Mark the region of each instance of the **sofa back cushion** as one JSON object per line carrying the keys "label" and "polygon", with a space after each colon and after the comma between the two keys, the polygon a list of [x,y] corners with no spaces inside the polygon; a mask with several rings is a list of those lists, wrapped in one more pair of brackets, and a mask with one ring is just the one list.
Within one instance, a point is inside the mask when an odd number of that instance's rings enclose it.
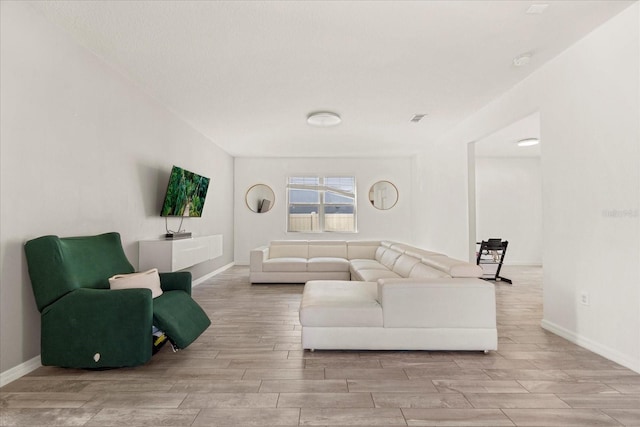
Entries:
{"label": "sofa back cushion", "polygon": [[377,284],[365,282],[355,285],[342,281],[334,281],[315,280],[307,282],[304,288],[299,311],[299,319],[303,327],[382,327],[383,323],[381,307],[377,300]]}
{"label": "sofa back cushion", "polygon": [[381,246],[379,241],[347,241],[347,257],[349,260],[358,259],[375,259],[376,249]]}
{"label": "sofa back cushion", "polygon": [[347,245],[345,241],[309,241],[308,254],[308,258],[322,257],[347,258]]}
{"label": "sofa back cushion", "polygon": [[445,254],[443,254],[426,250],[417,248],[406,248],[404,253],[407,255],[420,259],[435,256],[440,256]]}
{"label": "sofa back cushion", "polygon": [[391,249],[386,249],[379,259],[379,262],[385,266],[390,270],[393,270],[393,267],[397,260],[400,256],[401,254],[398,252]]}
{"label": "sofa back cushion", "polygon": [[405,254],[401,254],[397,259],[393,267],[393,271],[399,275],[403,277],[409,277],[410,273],[416,264],[420,263],[420,259],[412,257]]}
{"label": "sofa back cushion", "polygon": [[272,241],[270,245],[269,254],[269,258],[308,258],[309,251],[308,248],[308,242],[305,240],[290,240],[286,241]]}
{"label": "sofa back cushion", "polygon": [[441,271],[455,278],[477,278],[482,277],[483,271],[480,266],[463,261],[447,257],[443,255],[431,256],[422,259],[422,263]]}
{"label": "sofa back cushion", "polygon": [[134,269],[127,259],[122,246],[119,233],[113,232],[94,236],[86,236],[61,238],[51,235],[42,237],[28,241],[25,245],[25,250],[30,277],[38,309],[42,311],[45,307],[69,292],[80,288],[109,289],[108,278],[116,274],[132,273]]}
{"label": "sofa back cushion", "polygon": [[413,278],[450,278],[451,276],[441,271],[434,268],[428,266],[422,263],[418,263],[413,267],[408,276],[408,277]]}

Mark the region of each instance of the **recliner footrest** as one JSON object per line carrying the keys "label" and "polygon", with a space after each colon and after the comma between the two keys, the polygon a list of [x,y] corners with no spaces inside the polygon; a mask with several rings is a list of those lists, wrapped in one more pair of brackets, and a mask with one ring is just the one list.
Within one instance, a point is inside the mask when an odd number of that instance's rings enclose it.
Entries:
{"label": "recliner footrest", "polygon": [[[180,291],[167,291],[153,301],[153,314],[154,324],[165,333],[178,348],[184,349],[194,341],[207,329],[211,322],[207,315],[202,309],[187,293]],[[179,310],[175,309],[179,306]]]}

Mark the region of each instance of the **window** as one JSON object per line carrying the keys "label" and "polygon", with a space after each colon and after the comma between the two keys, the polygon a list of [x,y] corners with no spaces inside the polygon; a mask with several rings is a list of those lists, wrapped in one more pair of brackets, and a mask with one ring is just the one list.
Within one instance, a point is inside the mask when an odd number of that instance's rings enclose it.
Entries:
{"label": "window", "polygon": [[288,231],[293,232],[356,232],[356,190],[355,177],[328,177],[306,176],[289,177],[287,186],[288,200],[288,214],[287,219]]}

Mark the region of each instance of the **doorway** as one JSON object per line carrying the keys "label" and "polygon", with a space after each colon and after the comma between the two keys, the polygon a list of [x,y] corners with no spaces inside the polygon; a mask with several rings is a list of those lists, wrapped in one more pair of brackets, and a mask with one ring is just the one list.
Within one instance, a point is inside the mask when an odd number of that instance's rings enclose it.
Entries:
{"label": "doorway", "polygon": [[540,139],[540,114],[536,112],[468,145],[469,193],[469,257],[475,264],[477,242],[491,238],[500,238],[509,242],[505,259],[505,265],[513,265],[542,266],[542,194],[541,145],[518,146],[519,141],[527,139]]}

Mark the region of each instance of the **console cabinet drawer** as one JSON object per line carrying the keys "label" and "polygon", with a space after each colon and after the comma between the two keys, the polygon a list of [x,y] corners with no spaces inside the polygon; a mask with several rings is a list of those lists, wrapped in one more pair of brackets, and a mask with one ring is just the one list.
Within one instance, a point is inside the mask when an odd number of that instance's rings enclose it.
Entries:
{"label": "console cabinet drawer", "polygon": [[153,268],[157,268],[162,272],[178,271],[206,261],[214,259],[222,255],[223,251],[223,246],[222,235],[207,236],[176,240],[148,240],[139,242],[139,270],[142,271]]}

